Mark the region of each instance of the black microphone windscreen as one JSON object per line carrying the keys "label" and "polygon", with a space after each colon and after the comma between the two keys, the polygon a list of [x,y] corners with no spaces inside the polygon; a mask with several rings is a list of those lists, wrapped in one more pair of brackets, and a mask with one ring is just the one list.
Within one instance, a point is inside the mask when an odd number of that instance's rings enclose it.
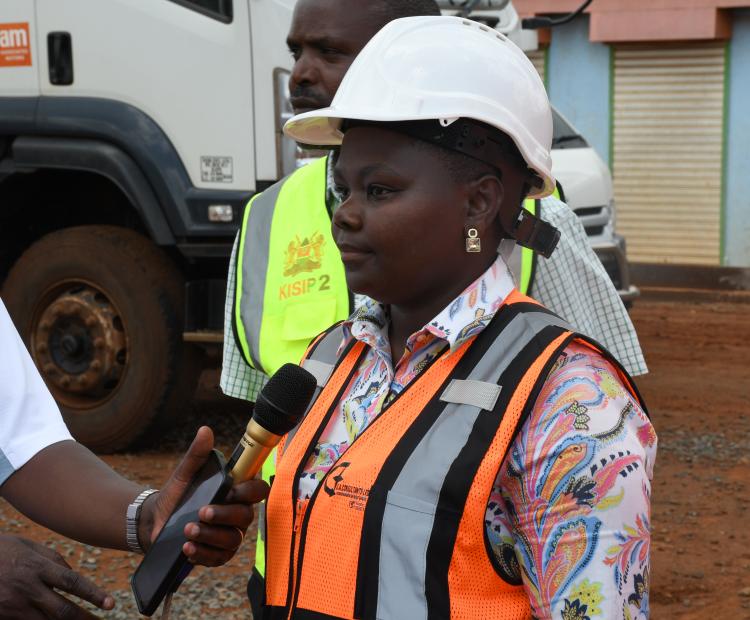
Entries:
{"label": "black microphone windscreen", "polygon": [[286,434],[296,426],[305,412],[313,396],[317,383],[315,377],[309,372],[297,365],[289,363],[281,367],[269,380],[259,393],[254,407],[253,418],[262,426],[271,433],[281,436]]}

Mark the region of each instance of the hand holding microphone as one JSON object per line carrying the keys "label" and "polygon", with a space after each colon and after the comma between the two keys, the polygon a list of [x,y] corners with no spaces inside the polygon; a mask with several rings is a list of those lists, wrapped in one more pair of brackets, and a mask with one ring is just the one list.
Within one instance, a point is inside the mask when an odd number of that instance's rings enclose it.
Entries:
{"label": "hand holding microphone", "polygon": [[[220,532],[230,532],[235,541],[238,529],[241,535],[252,521],[252,512],[246,509],[258,500],[257,494],[251,497],[244,489],[261,483],[248,480],[257,474],[266,458],[282,437],[298,424],[304,414],[315,391],[316,380],[309,372],[294,364],[287,364],[274,374],[259,394],[252,417],[240,442],[226,465],[221,454],[214,449],[210,429],[202,429],[185,457],[172,478],[180,480],[183,488],[162,512],[164,525],[130,581],[140,611],[145,615],[152,615],[166,595],[175,591],[192,566],[184,549],[191,545],[196,546],[197,539],[188,541],[187,533],[197,524],[200,538],[207,535],[214,541],[224,537]],[[225,563],[235,552],[237,548],[212,550],[213,558],[200,563],[215,565]],[[210,512],[214,515],[206,520],[198,516]]]}
{"label": "hand holding microphone", "polygon": [[282,438],[298,424],[310,403],[316,387],[316,379],[311,373],[294,364],[286,364],[279,369],[262,389],[257,398],[252,417],[242,438],[233,452],[226,468],[231,471],[235,484],[253,477],[258,473],[269,454]]}

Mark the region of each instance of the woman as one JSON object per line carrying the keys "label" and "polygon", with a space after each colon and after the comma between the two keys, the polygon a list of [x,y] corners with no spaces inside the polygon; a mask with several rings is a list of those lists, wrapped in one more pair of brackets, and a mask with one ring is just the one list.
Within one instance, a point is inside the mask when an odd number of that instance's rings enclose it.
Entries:
{"label": "woman", "polygon": [[310,348],[303,364],[316,374],[323,389],[299,428],[284,441],[268,505],[267,550],[264,618],[620,618],[648,617],[649,493],[656,438],[633,384],[612,356],[517,291],[498,249],[509,238],[548,254],[556,241],[554,231],[520,211],[522,198],[549,195],[555,183],[550,171],[551,116],[544,88],[529,61],[504,37],[478,24],[456,18],[406,18],[389,24],[369,43],[351,67],[330,108],[295,116],[284,131],[307,144],[342,144],[334,175],[343,203],[333,217],[334,238],[344,261],[349,288],[368,298],[355,316],[321,336]]}

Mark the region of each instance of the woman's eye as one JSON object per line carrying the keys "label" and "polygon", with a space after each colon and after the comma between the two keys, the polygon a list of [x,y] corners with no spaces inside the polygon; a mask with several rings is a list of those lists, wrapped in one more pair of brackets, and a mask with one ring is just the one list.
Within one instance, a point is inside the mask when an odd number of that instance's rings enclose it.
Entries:
{"label": "woman's eye", "polygon": [[390,189],[382,186],[376,185],[370,185],[367,190],[368,196],[375,198],[383,198],[387,196],[393,192]]}
{"label": "woman's eye", "polygon": [[337,200],[344,201],[349,195],[349,189],[343,186],[339,185],[335,185],[333,188],[334,195],[339,199]]}

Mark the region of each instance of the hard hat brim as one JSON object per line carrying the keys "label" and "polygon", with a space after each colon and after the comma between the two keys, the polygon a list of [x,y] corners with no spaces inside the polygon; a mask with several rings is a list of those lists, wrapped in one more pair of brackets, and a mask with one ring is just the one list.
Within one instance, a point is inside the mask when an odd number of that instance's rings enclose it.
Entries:
{"label": "hard hat brim", "polygon": [[[347,112],[333,107],[329,107],[298,114],[288,120],[283,127],[284,134],[299,143],[304,145],[318,147],[331,147],[341,145],[344,135],[342,128],[344,121],[352,120],[387,123],[409,121],[436,120],[433,115],[412,115],[408,118],[400,114],[397,119],[391,114],[381,114],[371,111],[366,114],[358,114],[354,112]],[[551,195],[555,189],[555,180],[549,174],[545,174],[543,170],[537,170],[544,182],[543,187],[531,191],[528,198],[541,198]]]}

